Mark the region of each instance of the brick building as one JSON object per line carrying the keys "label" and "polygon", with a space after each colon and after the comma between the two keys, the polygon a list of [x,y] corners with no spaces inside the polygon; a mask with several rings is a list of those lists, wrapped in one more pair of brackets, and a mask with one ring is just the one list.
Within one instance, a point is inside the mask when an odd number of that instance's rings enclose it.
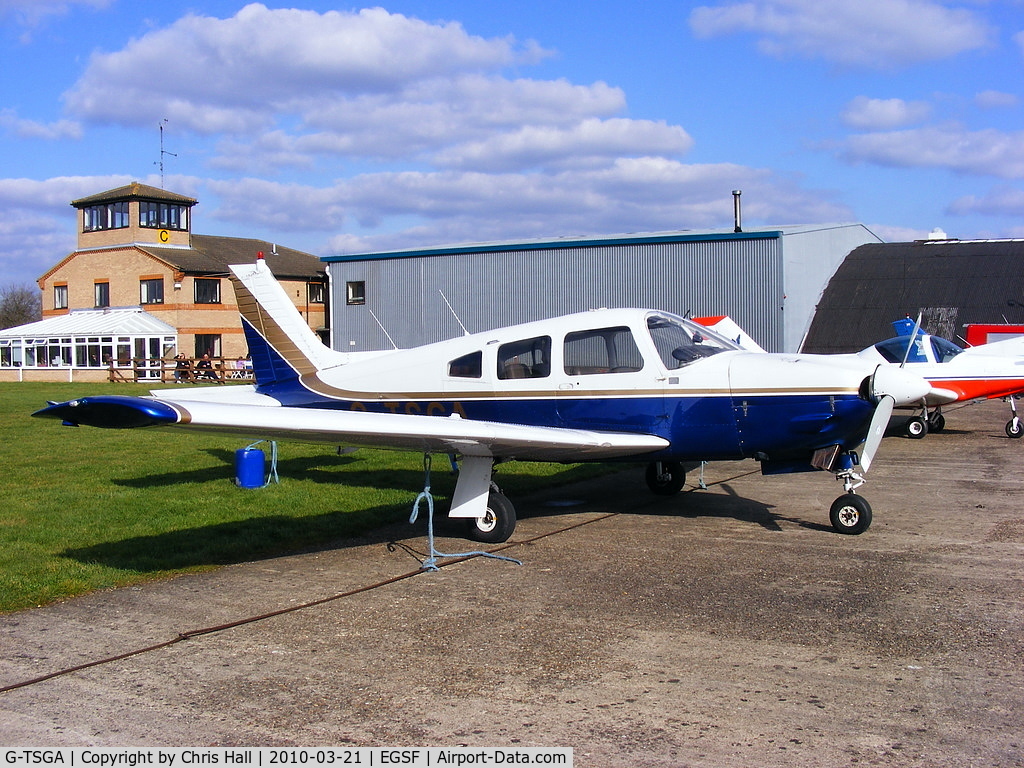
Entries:
{"label": "brick building", "polygon": [[[118,337],[129,346],[128,336],[113,329],[95,342],[103,348],[99,361],[88,350],[92,337],[74,333],[74,317],[88,318],[87,312],[114,314],[131,307],[175,329],[174,350],[165,333],[160,343],[132,341],[132,356],[151,356],[157,349],[164,358],[181,352],[188,357],[238,358],[248,353],[229,276],[227,265],[252,262],[262,250],[268,264],[313,330],[326,335],[326,274],[317,256],[260,240],[194,234],[191,230],[191,213],[196,199],[137,183],[132,184],[71,202],[77,213],[78,247],[37,280],[42,292],[43,320],[18,342],[17,329],[6,329],[0,342],[0,380],[4,368],[40,368],[35,378],[65,378],[69,375],[42,376],[42,369],[102,368],[111,355],[118,360]],[[46,321],[67,315],[51,339]]]}

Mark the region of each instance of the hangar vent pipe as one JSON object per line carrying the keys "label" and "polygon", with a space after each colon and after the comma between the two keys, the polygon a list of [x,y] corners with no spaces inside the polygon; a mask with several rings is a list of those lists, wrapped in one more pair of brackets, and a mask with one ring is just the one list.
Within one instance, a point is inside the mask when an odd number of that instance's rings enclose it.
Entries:
{"label": "hangar vent pipe", "polygon": [[734,232],[738,233],[742,232],[741,221],[741,199],[742,190],[733,190],[732,194],[734,199]]}

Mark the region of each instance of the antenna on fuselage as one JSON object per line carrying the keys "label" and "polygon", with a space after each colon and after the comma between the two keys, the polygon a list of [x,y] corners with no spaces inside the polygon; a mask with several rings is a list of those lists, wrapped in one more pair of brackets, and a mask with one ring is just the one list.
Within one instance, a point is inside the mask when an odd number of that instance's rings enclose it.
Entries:
{"label": "antenna on fuselage", "polygon": [[448,308],[450,310],[466,336],[471,335],[465,326],[461,321],[454,309],[446,297],[443,291],[439,289],[439,292]]}
{"label": "antenna on fuselage", "polygon": [[385,327],[373,312],[371,309],[367,308],[371,316],[378,325],[392,345],[395,350],[399,349],[398,345],[394,341],[390,335]]}

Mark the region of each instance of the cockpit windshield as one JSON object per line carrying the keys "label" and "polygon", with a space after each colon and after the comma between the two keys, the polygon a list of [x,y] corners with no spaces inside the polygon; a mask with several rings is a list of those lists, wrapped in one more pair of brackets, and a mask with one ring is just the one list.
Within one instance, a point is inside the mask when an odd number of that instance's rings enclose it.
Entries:
{"label": "cockpit windshield", "polygon": [[934,336],[918,335],[912,339],[908,336],[895,337],[879,343],[875,345],[876,350],[890,363],[924,363],[933,361],[943,363],[948,361],[963,352],[962,348],[943,338]]}
{"label": "cockpit windshield", "polygon": [[739,346],[694,321],[666,313],[650,314],[647,320],[648,331],[665,367],[670,370],[677,369],[695,361],[728,350],[739,350]]}

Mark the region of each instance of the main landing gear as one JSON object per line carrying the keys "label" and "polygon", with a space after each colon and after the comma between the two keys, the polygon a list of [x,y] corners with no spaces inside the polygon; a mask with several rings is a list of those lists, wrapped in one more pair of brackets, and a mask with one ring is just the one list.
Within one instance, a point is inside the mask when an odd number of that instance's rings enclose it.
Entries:
{"label": "main landing gear", "polygon": [[656,461],[648,464],[645,474],[645,480],[650,490],[657,495],[666,496],[672,496],[679,492],[685,486],[686,474],[685,468],[678,462],[666,462]]}
{"label": "main landing gear", "polygon": [[1012,414],[1012,418],[1008,421],[1005,427],[1005,432],[1008,437],[1013,438],[1021,438],[1024,434],[1024,422],[1018,417],[1015,402],[1015,397],[1011,396],[1007,398],[1010,404]]}
{"label": "main landing gear", "polygon": [[922,408],[922,412],[908,419],[904,427],[906,436],[915,439],[920,439],[931,433],[939,433],[945,428],[945,418],[941,411],[941,408],[937,408],[929,413],[926,408]]}
{"label": "main landing gear", "polygon": [[516,512],[512,503],[493,483],[488,496],[485,514],[480,517],[467,519],[467,534],[469,539],[484,543],[498,544],[507,541],[514,532],[516,525]]}

